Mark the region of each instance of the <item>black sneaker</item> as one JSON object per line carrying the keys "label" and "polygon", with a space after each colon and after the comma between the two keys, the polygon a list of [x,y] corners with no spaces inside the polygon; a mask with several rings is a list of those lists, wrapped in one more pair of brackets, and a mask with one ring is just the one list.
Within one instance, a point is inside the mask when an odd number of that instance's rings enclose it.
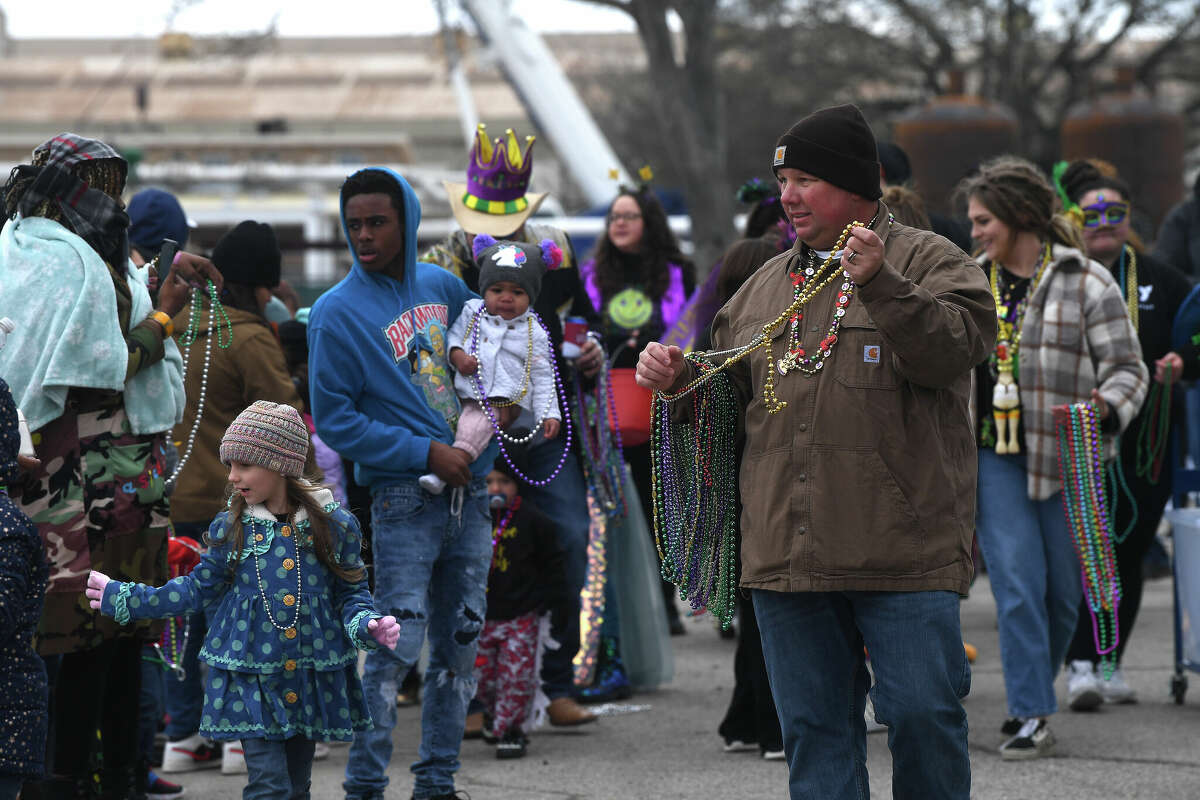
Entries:
{"label": "black sneaker", "polygon": [[511,759],[520,758],[526,755],[528,741],[524,734],[518,729],[511,729],[502,736],[496,746],[496,759]]}
{"label": "black sneaker", "polygon": [[1033,718],[1025,721],[1017,734],[1000,746],[1000,754],[1003,760],[1024,760],[1047,756],[1051,754],[1055,743],[1055,739],[1045,720]]}
{"label": "black sneaker", "polygon": [[1018,733],[1021,727],[1024,723],[1023,719],[1016,717],[1006,718],[1000,729],[1002,735],[1009,737],[1013,736]]}

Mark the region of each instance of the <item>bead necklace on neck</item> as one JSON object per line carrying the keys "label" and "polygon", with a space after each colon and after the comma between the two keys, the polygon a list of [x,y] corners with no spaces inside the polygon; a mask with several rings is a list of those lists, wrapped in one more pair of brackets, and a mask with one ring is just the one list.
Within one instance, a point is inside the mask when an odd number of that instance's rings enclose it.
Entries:
{"label": "bead necklace on neck", "polygon": [[515,496],[496,526],[493,530],[492,544],[493,552],[503,537],[514,515],[520,509],[522,499],[519,495]]}
{"label": "bead necklace on neck", "polygon": [[[220,301],[215,284],[209,279],[207,286],[209,301],[209,327],[205,345],[199,394],[194,421],[188,433],[184,451],[171,475],[167,478],[165,485],[170,486],[176,482],[191,455],[204,410],[213,339],[218,339],[218,348],[227,349],[231,347],[233,340],[232,325]],[[200,319],[203,309],[203,295],[200,288],[192,290],[188,327],[179,340],[182,352],[182,368],[185,381],[190,360],[191,346],[199,335]]]}
{"label": "bead necklace on neck", "polygon": [[1136,332],[1139,328],[1139,301],[1137,267],[1137,255],[1135,250],[1130,244],[1124,244],[1119,259],[1119,266],[1118,283],[1122,285],[1125,293],[1130,319]]}
{"label": "bead necklace on neck", "polygon": [[[805,287],[787,308],[774,319],[766,323],[748,344],[723,351],[711,351],[705,354],[709,358],[726,355],[725,361],[709,370],[699,370],[696,378],[675,393],[655,392],[654,401],[674,402],[692,393],[703,384],[760,348],[767,350],[767,363],[762,394],[763,404],[769,414],[775,414],[786,408],[788,402],[777,399],[774,383],[777,366],[772,350],[771,335],[785,323],[837,276],[839,270],[832,270],[818,283],[812,279],[824,274],[842,248],[853,227],[863,227],[862,223],[856,220],[846,225],[833,249],[820,267],[806,283]],[[893,219],[889,216],[889,226]]]}
{"label": "bead necklace on neck", "polygon": [[[293,619],[289,624],[281,624],[274,617],[261,573],[260,555],[252,553],[251,557],[254,561],[257,580],[257,585],[268,619],[273,627],[283,632],[288,640],[296,637],[296,626],[298,622],[301,608],[301,599],[302,583],[299,532],[295,523],[295,515],[293,515],[289,523],[293,536],[282,538],[289,538],[293,542],[295,554],[294,562],[296,575],[296,588],[293,600],[295,607]],[[261,522],[256,520],[252,528]]]}
{"label": "bead necklace on neck", "polygon": [[[522,443],[532,440],[549,410],[550,404],[555,397],[559,398],[559,408],[566,412],[568,405],[565,391],[562,384],[557,362],[552,351],[547,354],[553,371],[555,390],[547,400],[546,409],[529,435],[518,439],[506,436],[500,426],[491,401],[488,399],[478,372],[473,376],[472,384],[477,400],[486,413],[493,426],[493,431],[502,456],[514,474],[520,479],[533,486],[540,487],[548,485],[559,473],[571,451],[573,430],[570,414],[564,412],[566,433],[565,444],[559,461],[550,475],[544,479],[535,479],[528,476],[514,464],[504,442]],[[530,308],[531,322],[534,318],[545,332],[551,347],[553,340],[547,328],[537,313]],[[478,325],[471,342],[470,356],[478,356]],[[475,316],[478,317],[485,308],[481,305]]]}
{"label": "bead necklace on neck", "polygon": [[1015,284],[1011,284],[1002,291],[999,280],[1003,265],[996,260],[991,264],[989,272],[990,284],[996,308],[998,329],[995,348],[990,359],[990,367],[993,378],[997,375],[999,367],[1012,363],[1014,381],[1018,380],[1018,354],[1024,318],[1030,299],[1037,289],[1052,258],[1051,246],[1047,243],[1043,247],[1041,262],[1030,280],[1026,293],[1014,307],[1010,301]]}

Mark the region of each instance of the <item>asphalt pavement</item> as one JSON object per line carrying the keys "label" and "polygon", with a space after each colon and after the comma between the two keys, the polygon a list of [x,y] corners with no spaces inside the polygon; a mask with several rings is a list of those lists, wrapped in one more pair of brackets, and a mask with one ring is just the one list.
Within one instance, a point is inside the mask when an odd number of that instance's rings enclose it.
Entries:
{"label": "asphalt pavement", "polygon": [[[599,722],[574,729],[547,728],[534,733],[525,759],[497,761],[492,748],[477,740],[463,743],[457,786],[475,800],[716,800],[720,798],[787,798],[787,767],[781,762],[766,762],[753,753],[724,754],[717,730],[732,688],[733,641],[721,640],[708,616],[687,618],[687,635],[673,638],[677,674],[671,684],[608,707]],[[1005,709],[993,600],[984,575],[961,606],[964,638],[979,648],[967,705],[973,781],[972,797],[981,800],[1124,800],[1193,800],[1200,797],[1200,675],[1191,674],[1193,690],[1179,707],[1168,694],[1174,664],[1171,579],[1148,581],[1139,620],[1126,655],[1125,672],[1141,701],[1084,714],[1065,710],[1065,677],[1059,676],[1058,695],[1064,709],[1050,720],[1058,742],[1054,757],[1025,762],[1003,762],[998,755]],[[406,800],[413,789],[408,766],[415,760],[420,730],[420,707],[400,708],[387,798]],[[209,771],[167,776],[186,786],[188,797],[222,800],[240,799],[246,776],[225,776]],[[329,757],[314,764],[312,797],[340,800],[347,747],[334,747]],[[868,766],[873,798],[891,797],[891,761],[885,733],[868,736]]]}

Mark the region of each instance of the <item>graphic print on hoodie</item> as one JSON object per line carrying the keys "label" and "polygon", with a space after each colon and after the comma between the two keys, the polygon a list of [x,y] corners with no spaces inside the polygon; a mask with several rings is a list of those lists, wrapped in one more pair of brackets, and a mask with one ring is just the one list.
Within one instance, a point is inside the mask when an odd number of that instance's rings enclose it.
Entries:
{"label": "graphic print on hoodie", "polygon": [[[351,273],[316,300],[308,324],[310,383],[314,421],[319,435],[332,449],[356,463],[356,480],[364,485],[381,486],[412,480],[426,472],[430,441],[452,444],[459,408],[448,364],[446,333],[452,318],[467,300],[477,297],[460,279],[437,266],[416,261],[416,233],[420,220],[420,207],[414,191],[399,174],[378,167],[396,181],[402,191],[404,232],[404,272],[402,281],[364,269],[351,243]],[[473,475],[485,476],[497,452],[493,442],[472,465]],[[341,222],[348,244],[352,241],[346,228],[344,202]]]}

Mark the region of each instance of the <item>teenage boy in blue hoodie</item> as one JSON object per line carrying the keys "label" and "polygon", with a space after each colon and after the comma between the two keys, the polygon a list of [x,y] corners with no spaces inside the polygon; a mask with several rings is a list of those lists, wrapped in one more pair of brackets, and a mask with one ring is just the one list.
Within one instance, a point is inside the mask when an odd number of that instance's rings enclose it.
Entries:
{"label": "teenage boy in blue hoodie", "polygon": [[[445,334],[453,317],[467,300],[476,297],[457,276],[416,259],[416,234],[421,210],[415,194],[403,178],[388,169],[370,168],[351,174],[341,189],[342,223],[354,262],[350,274],[315,302],[308,321],[310,390],[317,432],[330,447],[356,464],[356,481],[371,488],[376,604],[401,621],[401,634],[396,650],[381,649],[367,656],[363,683],[375,728],[356,735],[349,754],[344,786],[347,800],[381,800],[388,782],[398,683],[417,660],[427,634],[430,652],[422,710],[422,733],[412,798],[455,798],[454,781],[467,706],[476,689],[473,671],[477,640],[485,618],[487,581],[491,556],[491,527],[485,479],[497,452],[494,442],[472,463],[465,452],[452,447],[458,408],[447,361]],[[438,475],[454,490],[435,497],[418,487],[418,478],[429,471]]]}

